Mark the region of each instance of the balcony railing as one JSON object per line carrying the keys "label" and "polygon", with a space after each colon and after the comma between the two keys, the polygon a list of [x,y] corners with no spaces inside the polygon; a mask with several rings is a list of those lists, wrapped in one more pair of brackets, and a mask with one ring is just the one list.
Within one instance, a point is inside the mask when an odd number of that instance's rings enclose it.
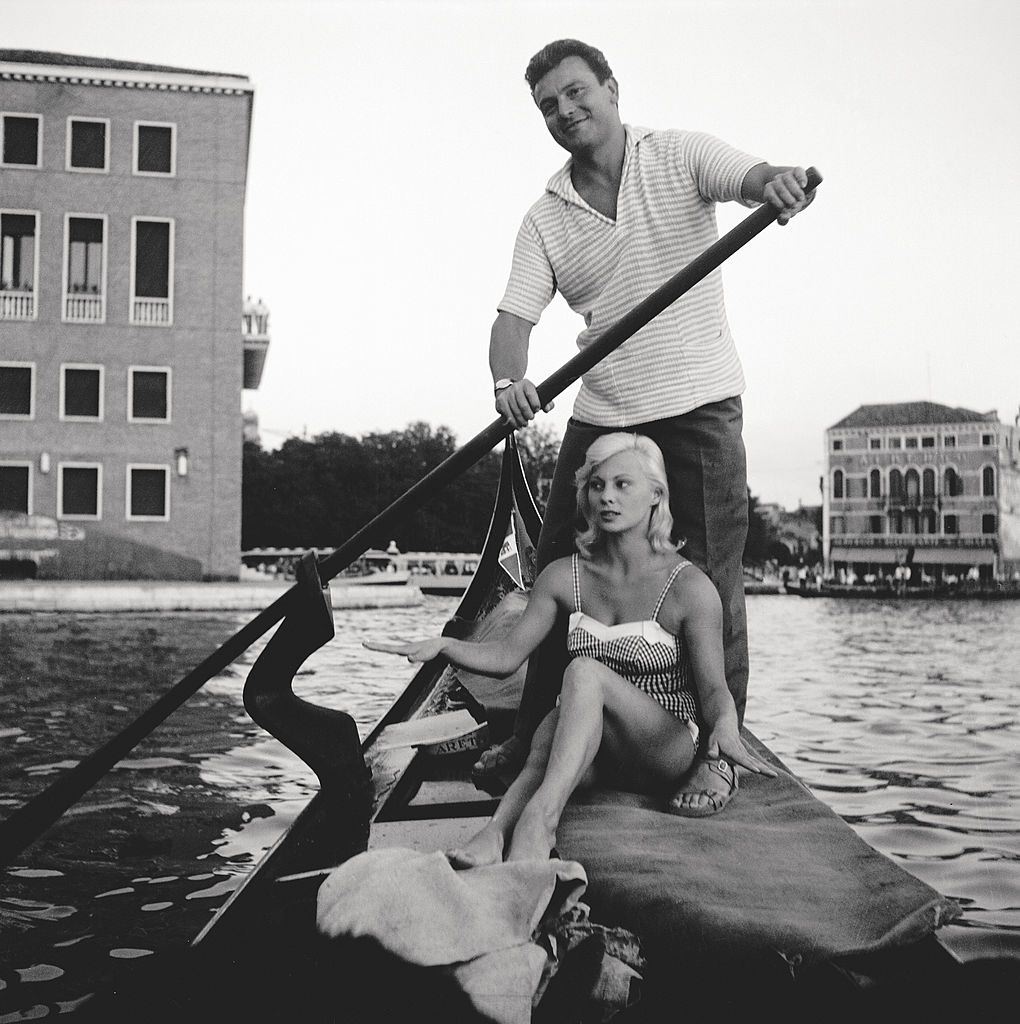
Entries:
{"label": "balcony railing", "polygon": [[11,320],[35,320],[36,310],[34,293],[29,291],[14,291],[2,290],[0,294],[0,319]]}
{"label": "balcony railing", "polygon": [[166,298],[135,298],[132,302],[132,309],[131,322],[136,325],[151,326],[169,326],[172,321],[172,312],[170,300]]}
{"label": "balcony railing", "polygon": [[85,323],[96,323],[105,321],[105,297],[101,295],[69,294],[65,296],[64,315],[64,320],[68,322]]}
{"label": "balcony railing", "polygon": [[987,548],[998,550],[997,538],[993,535],[973,534],[941,535],[927,534],[831,534],[830,539],[831,545],[846,548],[905,548],[982,549]]}

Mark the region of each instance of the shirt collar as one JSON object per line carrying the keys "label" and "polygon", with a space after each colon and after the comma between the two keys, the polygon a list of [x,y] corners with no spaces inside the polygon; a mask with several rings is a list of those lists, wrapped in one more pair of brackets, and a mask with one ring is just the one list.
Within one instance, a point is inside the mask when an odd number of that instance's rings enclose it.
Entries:
{"label": "shirt collar", "polygon": [[[587,206],[575,190],[571,180],[572,157],[549,179],[545,190],[570,203]],[[652,133],[652,129],[624,124],[625,136],[625,151],[624,164],[625,168],[633,150],[644,138]]]}

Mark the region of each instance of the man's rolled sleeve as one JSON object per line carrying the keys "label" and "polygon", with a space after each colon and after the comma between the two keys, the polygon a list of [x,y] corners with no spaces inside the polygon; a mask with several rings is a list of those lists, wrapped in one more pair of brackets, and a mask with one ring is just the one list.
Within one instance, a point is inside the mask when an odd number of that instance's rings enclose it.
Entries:
{"label": "man's rolled sleeve", "polygon": [[688,167],[693,176],[699,193],[706,199],[715,203],[736,202],[748,207],[755,207],[757,203],[743,199],[741,193],[742,184],[748,172],[763,161],[759,158],[746,153],[709,134],[701,132],[679,133],[680,147],[679,157]]}
{"label": "man's rolled sleeve", "polygon": [[515,243],[510,276],[504,295],[497,307],[499,311],[513,314],[533,324],[537,324],[544,310],[552,300],[556,289],[553,271],[537,233],[529,218],[525,218],[519,230]]}

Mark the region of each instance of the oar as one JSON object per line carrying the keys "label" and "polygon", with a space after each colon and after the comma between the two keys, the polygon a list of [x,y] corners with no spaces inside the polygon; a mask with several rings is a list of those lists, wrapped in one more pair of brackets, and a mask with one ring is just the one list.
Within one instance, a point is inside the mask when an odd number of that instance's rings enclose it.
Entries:
{"label": "oar", "polygon": [[[296,585],[285,592],[171,688],[122,731],[25,804],[0,825],[0,865],[7,864],[42,833],[136,745],[211,678],[220,672],[287,614],[299,591]],[[537,388],[543,407],[631,336],[699,282],[775,220],[779,212],[770,205],[762,205],[620,319],[598,339],[551,374]],[[321,580],[326,583],[371,547],[385,541],[394,525],[491,451],[513,428],[498,418],[404,493],[317,565]],[[807,189],[812,192],[823,179],[814,168],[809,168]]]}

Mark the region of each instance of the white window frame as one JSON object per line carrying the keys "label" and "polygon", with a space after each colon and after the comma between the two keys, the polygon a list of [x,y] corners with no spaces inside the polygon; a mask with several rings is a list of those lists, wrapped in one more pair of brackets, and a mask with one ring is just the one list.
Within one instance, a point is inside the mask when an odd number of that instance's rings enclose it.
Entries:
{"label": "white window frame", "polygon": [[[99,462],[70,461],[57,463],[57,518],[62,520],[85,521],[98,521],[102,519],[103,501],[103,465]],[[97,488],[96,501],[97,513],[93,515],[74,513],[63,513],[63,489],[64,485],[63,476],[64,470],[69,468],[97,469]]]}
{"label": "white window frame", "polygon": [[[31,293],[32,299],[32,312],[30,317],[10,317],[22,321],[33,321],[38,318],[39,298],[39,273],[41,229],[42,227],[41,212],[37,210],[4,207],[0,209],[0,214],[33,215],[35,219],[35,238],[33,268],[33,284]],[[26,294],[19,289],[11,289],[11,293]],[[0,315],[0,320],[8,319]],[[5,293],[0,292],[0,297]]]}
{"label": "white window frame", "polygon": [[945,448],[957,448],[957,434],[945,434],[942,438],[942,446]]}
{"label": "white window frame", "polygon": [[[175,218],[139,215],[131,217],[130,276],[129,299],[129,322],[135,326],[158,327],[172,327],[174,322],[175,235]],[[165,323],[146,322],[135,318],[135,305],[138,300],[144,301],[148,298],[135,295],[136,279],[137,224],[140,222],[168,223],[169,227],[168,295],[166,300],[168,305],[168,317]]]}
{"label": "white window frame", "polygon": [[[127,369],[127,380],[128,386],[126,407],[128,423],[149,424],[168,424],[172,422],[172,394],[173,390],[172,383],[173,374],[171,366],[130,365]],[[167,415],[165,419],[160,419],[135,416],[133,406],[134,398],[133,379],[135,372],[162,372],[166,374],[167,386],[166,396],[167,400]]]}
{"label": "white window frame", "polygon": [[[168,464],[128,463],[126,467],[125,488],[125,517],[127,521],[136,522],[167,522],[170,518],[170,492],[171,468]],[[132,473],[134,469],[145,470],[163,470],[165,477],[165,509],[164,514],[159,516],[147,515],[131,515],[132,479]]]}
{"label": "white window frame", "polygon": [[30,397],[30,410],[28,414],[6,413],[0,412],[0,421],[29,421],[35,419],[36,379],[36,364],[30,361],[0,360],[0,367],[29,367],[31,372]]}
{"label": "white window frame", "polygon": [[24,467],[28,469],[28,504],[27,515],[33,515],[34,499],[34,464],[31,460],[0,459],[0,467]]}
{"label": "white window frame", "polygon": [[[14,169],[40,169],[42,165],[42,160],[44,132],[44,120],[42,115],[34,112],[24,112],[4,110],[0,113],[0,167],[6,167]],[[4,136],[5,132],[3,119],[9,116],[13,117],[32,118],[38,121],[36,164],[8,163],[3,162]]]}
{"label": "white window frame", "polygon": [[[96,423],[103,422],[105,417],[105,405],[104,401],[105,383],[105,367],[101,364],[70,362],[72,363],[61,363],[60,368],[59,395],[59,420],[66,422],[75,422]],[[65,413],[65,370],[99,370],[99,387],[98,416],[94,417],[89,416],[69,415]]]}
{"label": "white window frame", "polygon": [[[133,129],[132,174],[136,176],[141,176],[161,178],[176,178],[177,133],[177,124],[173,122],[145,121],[135,121]],[[170,172],[153,171],[143,171],[138,169],[139,145],[139,127],[171,128]]]}
{"label": "white window frame", "polygon": [[[64,227],[61,314],[62,323],[105,324],[107,304],[107,278],[109,243],[109,215],[83,212],[69,212],[65,214]],[[101,289],[98,297],[101,304],[101,315],[96,319],[87,319],[67,316],[67,300],[71,297],[69,291],[69,272],[70,222],[71,218],[101,220],[103,225],[103,249],[101,275]]]}
{"label": "white window frame", "polygon": [[[110,170],[111,130],[111,120],[107,118],[95,117],[80,115],[69,115],[67,118],[66,137],[65,169],[70,172],[92,174],[108,174]],[[105,125],[106,130],[104,136],[104,164],[102,168],[79,167],[72,164],[72,124],[75,122],[99,123]]]}

